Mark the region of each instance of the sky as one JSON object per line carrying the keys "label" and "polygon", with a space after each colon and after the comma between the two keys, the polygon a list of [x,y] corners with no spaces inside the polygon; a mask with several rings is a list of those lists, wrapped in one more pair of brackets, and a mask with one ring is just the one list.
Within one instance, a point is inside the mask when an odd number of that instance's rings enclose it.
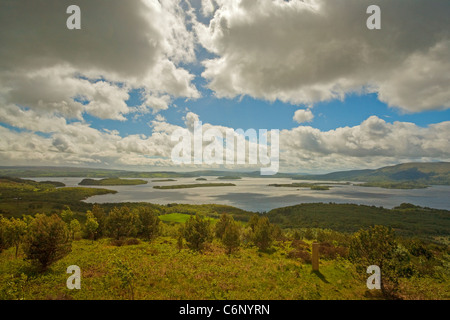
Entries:
{"label": "sky", "polygon": [[[258,165],[223,165],[215,164],[175,165],[170,156],[177,142],[171,140],[173,132],[181,128],[191,130],[195,121],[201,121],[205,130],[213,128],[221,132],[230,129],[279,129],[280,172],[323,173],[341,170],[374,168],[406,162],[450,161],[450,2],[446,0],[289,0],[95,0],[24,0],[20,1],[2,0],[0,6],[0,165],[63,166],[91,167],[145,171],[185,171],[205,169],[254,170]],[[381,30],[369,30],[366,25],[369,5],[378,5],[381,10]],[[79,6],[81,13],[81,30],[69,30],[65,23],[71,15],[65,12],[70,4]]]}

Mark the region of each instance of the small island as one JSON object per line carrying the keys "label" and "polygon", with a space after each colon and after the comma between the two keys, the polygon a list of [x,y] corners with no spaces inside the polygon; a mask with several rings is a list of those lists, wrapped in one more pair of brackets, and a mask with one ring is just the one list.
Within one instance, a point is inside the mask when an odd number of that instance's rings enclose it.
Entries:
{"label": "small island", "polygon": [[161,179],[159,180],[152,180],[152,182],[174,182],[178,180],[173,179]]}
{"label": "small island", "polygon": [[269,186],[275,187],[279,187],[298,188],[311,188],[309,189],[314,190],[323,191],[328,190],[332,187],[327,185],[322,185],[311,183],[293,183],[291,184],[269,184]]}
{"label": "small island", "polygon": [[196,181],[207,181],[207,179],[205,178],[197,178]]}
{"label": "small island", "polygon": [[381,182],[371,182],[360,184],[356,184],[356,186],[367,187],[376,187],[388,189],[425,189],[429,187],[429,185],[413,181],[403,182],[398,182],[385,181]]}
{"label": "small island", "polygon": [[130,185],[138,185],[147,184],[148,182],[144,180],[140,179],[131,179],[111,178],[105,178],[100,180],[90,179],[83,179],[79,184],[79,185],[90,186],[111,186]]}
{"label": "small island", "polygon": [[238,180],[243,178],[239,176],[220,176],[222,177],[218,177],[217,179],[222,180]]}
{"label": "small island", "polygon": [[191,184],[181,185],[161,186],[155,186],[152,188],[159,189],[164,189],[162,190],[169,189],[180,189],[191,188],[210,187],[218,187],[231,186],[235,186],[235,184],[229,183],[206,183],[202,184]]}

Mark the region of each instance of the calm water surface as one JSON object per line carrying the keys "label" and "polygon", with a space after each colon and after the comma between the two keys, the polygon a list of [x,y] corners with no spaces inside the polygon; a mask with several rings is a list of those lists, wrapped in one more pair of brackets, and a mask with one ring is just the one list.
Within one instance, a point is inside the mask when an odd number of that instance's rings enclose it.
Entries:
{"label": "calm water surface", "polygon": [[[142,179],[148,181],[147,185],[127,186],[116,186],[100,187],[118,191],[117,194],[100,195],[88,198],[86,202],[95,203],[142,202],[149,202],[159,204],[177,203],[196,204],[210,204],[214,203],[228,205],[251,211],[268,211],[275,208],[294,205],[302,203],[321,202],[350,203],[380,206],[391,208],[405,202],[426,207],[445,209],[450,209],[450,186],[433,186],[427,189],[403,190],[362,187],[350,185],[336,185],[327,191],[315,191],[308,188],[279,188],[267,186],[268,184],[279,183],[288,183],[303,182],[298,180],[274,178],[243,178],[239,180],[219,180],[215,177],[204,177],[209,181],[195,181],[196,178],[176,178],[176,182],[151,182],[157,179]],[[163,190],[153,189],[154,185],[169,185],[199,183],[211,183],[214,182],[226,183],[231,182],[237,186]],[[68,187],[78,186],[78,183],[84,178],[31,178],[37,181],[49,180],[63,182]]]}

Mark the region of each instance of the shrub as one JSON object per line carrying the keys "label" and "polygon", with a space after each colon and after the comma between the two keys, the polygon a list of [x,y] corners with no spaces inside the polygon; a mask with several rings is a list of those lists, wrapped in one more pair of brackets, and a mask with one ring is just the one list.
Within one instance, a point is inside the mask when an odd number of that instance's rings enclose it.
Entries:
{"label": "shrub", "polygon": [[106,220],[107,228],[110,236],[118,240],[125,237],[135,236],[137,232],[138,224],[138,215],[130,210],[128,207],[124,206],[119,209],[116,207],[112,209],[108,216]]}
{"label": "shrub", "polygon": [[234,222],[234,220],[232,216],[228,214],[224,213],[220,216],[220,217],[219,221],[216,223],[215,230],[215,234],[218,239],[222,239],[225,232],[225,230],[227,227],[228,226]]}
{"label": "shrub", "polygon": [[6,237],[9,243],[15,247],[15,257],[17,258],[19,247],[20,243],[21,244],[26,233],[27,228],[27,224],[21,219],[19,219],[11,218],[7,224],[6,225]]}
{"label": "shrub", "polygon": [[307,263],[311,263],[312,261],[311,253],[304,249],[297,249],[297,248],[295,249],[290,251],[287,255],[288,258],[295,259],[300,259],[302,262]]}
{"label": "shrub", "polygon": [[319,253],[321,258],[333,260],[339,257],[346,258],[348,255],[348,248],[337,246],[334,245],[328,242],[321,242],[320,245]]}
{"label": "shrub", "polygon": [[99,225],[96,218],[95,217],[91,211],[88,211],[86,215],[86,221],[84,227],[84,233],[86,238],[93,240],[95,239],[95,235],[97,232]]}
{"label": "shrub", "polygon": [[98,227],[95,234],[95,239],[105,236],[106,232],[106,215],[103,209],[103,208],[96,204],[95,204],[92,209],[92,213],[96,220],[98,224]]}
{"label": "shrub", "polygon": [[39,265],[42,271],[44,271],[53,263],[71,252],[71,240],[67,226],[61,218],[57,215],[47,216],[39,213],[31,223],[24,242],[24,250],[27,260],[29,260],[33,263]]}
{"label": "shrub", "polygon": [[183,235],[187,243],[187,245],[191,250],[202,251],[203,247],[206,242],[211,240],[211,234],[209,221],[198,215],[192,216],[186,222],[183,231]]}
{"label": "shrub", "polygon": [[266,250],[272,245],[273,241],[273,234],[272,230],[273,230],[272,226],[269,221],[270,220],[266,217],[261,217],[263,218],[260,218],[254,230],[254,242],[257,247],[262,251]]}
{"label": "shrub", "polygon": [[396,297],[398,286],[398,276],[397,271],[400,265],[405,260],[399,256],[398,245],[394,233],[392,229],[384,226],[375,226],[367,229],[363,229],[354,234],[350,242],[349,255],[350,260],[355,263],[361,270],[365,270],[368,266],[373,265],[380,267],[382,274],[381,288],[383,293],[386,297]]}
{"label": "shrub", "polygon": [[228,251],[228,254],[231,254],[233,250],[237,249],[240,245],[240,230],[239,226],[236,222],[232,221],[226,227],[224,232],[223,234],[222,241],[223,243],[226,247]]}
{"label": "shrub", "polygon": [[155,236],[159,234],[160,228],[160,220],[157,214],[149,208],[145,207],[140,207],[138,210],[138,215],[140,222],[139,229],[139,235],[143,238],[147,240],[152,240]]}
{"label": "shrub", "polygon": [[8,248],[10,245],[10,244],[7,237],[7,227],[9,223],[9,220],[0,215],[0,253],[4,250]]}

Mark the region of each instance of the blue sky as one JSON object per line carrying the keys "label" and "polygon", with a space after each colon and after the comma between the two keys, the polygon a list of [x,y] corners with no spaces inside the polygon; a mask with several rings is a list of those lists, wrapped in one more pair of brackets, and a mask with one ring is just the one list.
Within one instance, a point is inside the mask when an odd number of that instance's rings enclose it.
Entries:
{"label": "blue sky", "polygon": [[[170,123],[183,126],[184,122],[183,118],[188,111],[198,114],[201,121],[214,125],[246,130],[250,128],[259,129],[290,129],[300,126],[293,119],[295,111],[299,109],[307,109],[306,105],[295,105],[278,101],[272,102],[246,96],[233,99],[217,98],[209,89],[201,88],[202,97],[194,100],[178,99],[174,100],[174,107],[158,112]],[[370,117],[375,115],[389,123],[397,121],[413,123],[423,128],[440,122],[444,119],[450,119],[450,109],[418,112],[405,112],[397,108],[393,108],[380,101],[376,93],[371,94],[350,94],[342,101],[337,99],[330,101],[317,103],[311,109],[315,117],[312,121],[304,124],[323,131],[327,131],[346,126],[352,127],[357,126]],[[132,134],[150,135],[149,122],[155,119],[156,114],[147,114],[136,117],[134,113],[127,116],[128,121],[103,120],[87,115],[84,119],[94,127],[99,129],[118,130],[121,136],[126,136]],[[132,107],[140,105],[142,100],[138,91],[132,91],[127,104]]]}
{"label": "blue sky", "polygon": [[[68,30],[65,1],[48,0],[51,5],[29,11],[32,0],[10,2],[0,2],[0,44],[0,163],[4,165],[43,165],[100,167],[150,171],[167,170],[223,169],[221,166],[174,166],[171,155],[176,143],[170,137],[176,129],[190,127],[195,119],[219,128],[280,130],[280,171],[320,173],[341,170],[372,168],[413,161],[450,161],[450,4],[449,0],[417,0],[414,7],[401,0],[349,0],[345,8],[336,0],[250,0],[135,0],[124,4],[123,0],[110,0],[107,7],[99,1],[80,1],[82,20],[80,30]],[[381,8],[381,30],[367,29],[367,7],[374,4]],[[258,169],[249,166],[228,169]]]}

